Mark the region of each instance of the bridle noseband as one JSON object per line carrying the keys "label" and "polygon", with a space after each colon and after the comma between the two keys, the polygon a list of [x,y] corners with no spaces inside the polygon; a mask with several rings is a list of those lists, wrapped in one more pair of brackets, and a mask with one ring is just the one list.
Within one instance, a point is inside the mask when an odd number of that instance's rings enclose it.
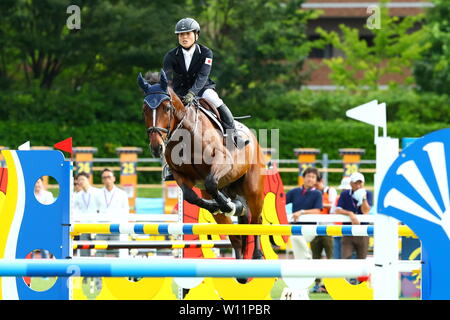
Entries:
{"label": "bridle noseband", "polygon": [[[153,111],[153,126],[147,128],[147,133],[149,134],[158,133],[165,143],[170,139],[172,132],[170,128],[171,123],[173,114],[174,110],[175,112],[175,108],[173,105],[171,96],[167,92],[161,91],[157,91],[148,93],[144,99],[144,101],[149,108]],[[164,128],[156,126],[156,111],[162,103],[162,102],[169,99],[170,103],[168,107],[169,117],[167,128]],[[159,100],[159,105],[153,105],[146,99],[152,95],[161,95],[166,96]],[[162,133],[166,133],[166,139],[163,138]]]}

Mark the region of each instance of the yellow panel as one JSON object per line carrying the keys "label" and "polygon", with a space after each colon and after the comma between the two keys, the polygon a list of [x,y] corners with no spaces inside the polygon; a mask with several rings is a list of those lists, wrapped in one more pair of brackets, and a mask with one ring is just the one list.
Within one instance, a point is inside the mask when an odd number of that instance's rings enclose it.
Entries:
{"label": "yellow panel", "polygon": [[176,300],[177,298],[175,294],[173,293],[172,286],[173,278],[165,278],[164,282],[161,288],[155,296],[153,296],[152,300]]}
{"label": "yellow panel", "polygon": [[[200,207],[198,218],[198,223],[206,223],[217,224],[213,216],[208,210],[201,208]],[[213,258],[217,258],[216,254],[215,253],[212,249],[213,248],[201,248],[203,256],[203,257],[208,259]],[[211,238],[214,242],[214,240],[220,241],[221,239],[220,235],[212,235]],[[199,240],[209,240],[208,235],[199,235]]]}
{"label": "yellow panel", "polygon": [[270,293],[277,278],[254,278],[249,282],[245,284],[238,283],[236,279],[232,278],[214,278],[213,280],[214,286],[222,299],[227,300],[261,300],[270,299]]}
{"label": "yellow panel", "polygon": [[408,226],[404,225],[400,225],[399,228],[399,236],[409,236],[407,237],[419,238],[415,234]]}
{"label": "yellow panel", "polygon": [[203,282],[194,288],[190,289],[188,293],[184,298],[184,300],[221,300],[220,296],[218,295],[217,291],[214,287],[214,282],[213,284],[212,278],[206,278],[202,281]]}
{"label": "yellow panel", "polygon": [[143,300],[152,299],[161,289],[164,283],[165,278],[143,278],[136,282],[129,281],[126,277],[114,278],[113,277],[109,278],[105,277],[106,278],[102,278],[104,286],[102,290],[106,289],[111,292],[115,299],[122,300]]}
{"label": "yellow panel", "polygon": [[[6,247],[10,233],[14,216],[16,209],[18,198],[18,179],[16,170],[16,166],[14,160],[12,156],[12,152],[8,150],[4,150],[0,153],[2,153],[6,161],[6,165],[8,169],[8,182],[6,195],[4,199],[3,205],[3,209],[0,213],[0,259],[4,258],[5,252]],[[0,299],[3,299],[2,290],[3,292],[2,283],[2,279],[0,276]]]}
{"label": "yellow panel", "polygon": [[1,213],[3,208],[4,202],[6,197],[4,193],[0,191],[0,211]]}
{"label": "yellow panel", "polygon": [[368,283],[366,281],[361,283],[357,285],[353,285],[348,282],[345,278],[324,278],[323,282],[328,292],[333,299],[338,300],[373,300],[373,289],[369,287]]}

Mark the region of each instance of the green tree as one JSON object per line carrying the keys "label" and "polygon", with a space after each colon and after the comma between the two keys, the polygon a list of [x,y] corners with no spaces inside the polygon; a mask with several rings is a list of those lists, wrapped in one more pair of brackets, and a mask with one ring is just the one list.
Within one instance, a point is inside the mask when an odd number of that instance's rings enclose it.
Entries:
{"label": "green tree", "polygon": [[[134,1],[108,0],[77,0],[70,3],[65,0],[5,0],[0,3],[0,11],[2,16],[0,40],[4,40],[0,60],[0,76],[18,80],[25,79],[28,84],[35,82],[43,88],[51,89],[56,78],[66,71],[70,76],[71,83],[75,88],[90,79],[100,79],[104,82],[115,77],[128,76],[136,66],[151,68],[160,68],[162,57],[172,36],[166,26],[174,24],[182,10],[182,2],[173,3],[161,0],[150,1],[138,0]],[[77,5],[81,10],[81,29],[69,29],[66,23],[71,14],[66,11],[70,4]],[[13,73],[8,71],[13,69],[22,71]]]}
{"label": "green tree", "polygon": [[[321,28],[316,29],[322,39],[317,41],[319,47],[329,44],[343,52],[344,56],[337,56],[323,61],[331,70],[330,78],[336,86],[352,90],[360,90],[363,86],[370,90],[378,89],[381,77],[390,74],[406,75],[405,71],[412,67],[413,63],[428,46],[424,41],[427,35],[424,29],[412,30],[423,19],[423,15],[409,16],[402,19],[395,16],[390,16],[386,5],[388,1],[381,1],[380,12],[381,27],[372,29],[373,37],[373,46],[369,45],[366,40],[360,37],[359,30],[340,24],[341,36],[336,32],[328,32]],[[413,78],[409,76],[405,78],[405,84],[412,84]]]}
{"label": "green tree", "polygon": [[414,73],[416,81],[420,89],[424,91],[429,91],[444,94],[450,93],[450,25],[449,21],[450,13],[450,7],[448,1],[442,0],[433,0],[434,7],[428,10],[426,18],[426,23],[424,27],[427,37],[427,41],[431,42],[431,46],[423,54],[422,58],[415,62]]}
{"label": "green tree", "polygon": [[209,0],[197,1],[193,0],[193,12],[198,14],[202,27],[202,34],[215,53],[214,75],[218,78],[219,90],[229,97],[234,97],[238,99],[262,99],[275,89],[279,90],[292,87],[299,88],[303,80],[301,72],[303,63],[309,52],[306,34],[306,24],[309,19],[316,16],[316,12],[301,10],[302,0],[271,0],[267,1],[257,0],[238,1],[232,0]]}

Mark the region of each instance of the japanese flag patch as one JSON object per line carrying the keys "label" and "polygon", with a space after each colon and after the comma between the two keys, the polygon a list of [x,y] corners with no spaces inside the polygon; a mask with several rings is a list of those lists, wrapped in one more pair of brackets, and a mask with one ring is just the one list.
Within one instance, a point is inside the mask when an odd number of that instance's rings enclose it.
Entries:
{"label": "japanese flag patch", "polygon": [[206,58],[205,60],[205,64],[212,65],[212,60],[214,59],[210,58]]}

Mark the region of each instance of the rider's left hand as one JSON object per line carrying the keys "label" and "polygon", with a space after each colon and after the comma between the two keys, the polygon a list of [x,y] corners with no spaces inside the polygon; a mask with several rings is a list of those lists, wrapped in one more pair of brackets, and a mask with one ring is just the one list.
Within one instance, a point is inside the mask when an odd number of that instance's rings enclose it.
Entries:
{"label": "rider's left hand", "polygon": [[185,105],[190,105],[188,104],[192,103],[195,98],[195,94],[193,92],[189,91],[187,95],[184,97],[183,101]]}

